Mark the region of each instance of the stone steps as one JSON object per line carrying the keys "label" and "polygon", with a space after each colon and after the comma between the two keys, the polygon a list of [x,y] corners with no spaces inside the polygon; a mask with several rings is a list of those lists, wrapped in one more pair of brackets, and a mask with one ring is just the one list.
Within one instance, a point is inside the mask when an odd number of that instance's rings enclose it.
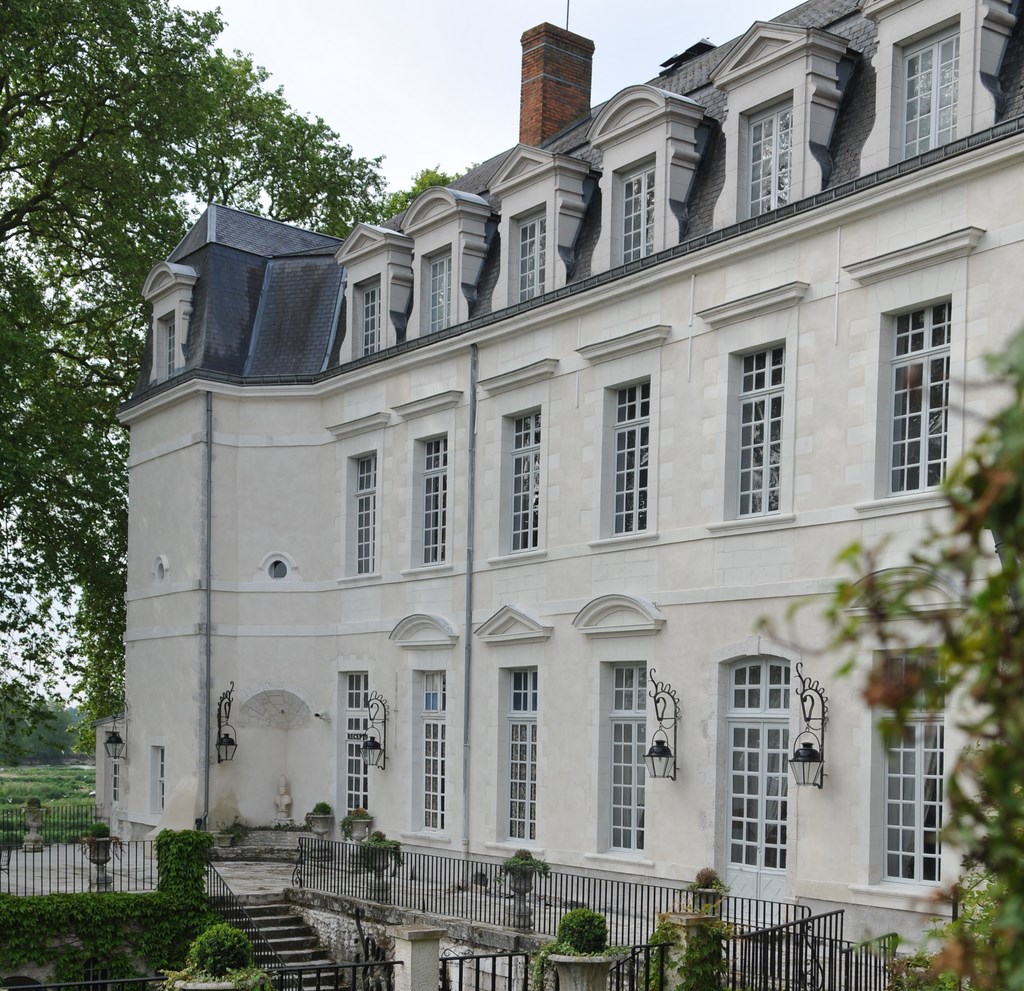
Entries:
{"label": "stone steps", "polygon": [[[247,906],[248,913],[286,966],[307,967],[320,966],[328,969],[336,964],[321,946],[316,933],[291,906],[281,903],[251,904]],[[303,987],[329,989],[334,987],[333,975],[318,975],[314,972],[304,976]]]}

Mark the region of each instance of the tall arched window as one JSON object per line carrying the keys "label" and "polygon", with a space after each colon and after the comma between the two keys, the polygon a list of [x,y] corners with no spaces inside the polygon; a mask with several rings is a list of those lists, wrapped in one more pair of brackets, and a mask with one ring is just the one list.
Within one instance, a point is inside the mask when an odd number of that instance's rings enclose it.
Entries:
{"label": "tall arched window", "polygon": [[734,895],[775,899],[783,895],[787,837],[787,758],[789,739],[790,670],[788,661],[776,658],[759,658],[740,661],[731,668],[728,709],[729,758],[729,806],[727,847],[728,881]]}

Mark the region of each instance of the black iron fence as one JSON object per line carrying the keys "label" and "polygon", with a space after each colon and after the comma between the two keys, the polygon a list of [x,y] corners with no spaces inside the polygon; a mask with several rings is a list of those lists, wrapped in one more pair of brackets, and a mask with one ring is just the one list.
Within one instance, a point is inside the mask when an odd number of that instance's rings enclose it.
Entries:
{"label": "black iron fence", "polygon": [[556,871],[535,875],[532,891],[523,896],[526,906],[515,901],[498,863],[432,854],[403,852],[402,859],[367,859],[360,844],[327,841],[305,836],[299,838],[299,860],[292,880],[298,886],[448,917],[465,919],[491,925],[521,928],[521,913],[525,906],[533,932],[554,935],[561,917],[572,908],[584,906],[603,913],[608,921],[611,945],[641,945],[648,939],[661,913],[668,911],[699,911],[722,919],[739,931],[768,928],[809,916],[808,907],[726,895],[708,900],[704,893],[688,891],[682,882],[658,884]]}
{"label": "black iron fence", "polygon": [[439,958],[439,991],[529,991],[530,958],[527,953],[462,954],[446,950]]}
{"label": "black iron fence", "polygon": [[899,938],[893,933],[857,944],[843,940],[843,909],[762,930],[739,934],[730,943],[730,987],[747,991],[886,991],[892,962]]}
{"label": "black iron fence", "polygon": [[[92,804],[42,805],[42,824],[39,831],[45,844],[77,842],[92,823],[101,819],[100,807]],[[0,845],[21,845],[29,831],[25,818],[25,805],[7,805],[0,808]]]}
{"label": "black iron fence", "polygon": [[38,895],[92,891],[137,892],[155,890],[157,885],[157,870],[152,841],[96,841],[91,847],[81,843],[53,844],[32,853],[18,846],[11,851],[10,862],[0,874],[0,892],[19,895]]}
{"label": "black iron fence", "polygon": [[246,933],[252,944],[255,965],[264,969],[284,967],[284,962],[260,929],[258,925],[227,885],[223,878],[212,864],[208,864],[206,883],[207,899],[212,909],[226,922]]}
{"label": "black iron fence", "polygon": [[286,966],[270,970],[269,975],[276,991],[395,991],[394,969],[401,964],[394,960],[323,965]]}
{"label": "black iron fence", "polygon": [[22,988],[33,991],[160,991],[166,983],[166,976],[156,975],[134,978],[113,979],[104,977],[95,977],[73,982],[39,984],[34,981],[26,983],[16,978],[4,978],[4,986],[11,991]]}

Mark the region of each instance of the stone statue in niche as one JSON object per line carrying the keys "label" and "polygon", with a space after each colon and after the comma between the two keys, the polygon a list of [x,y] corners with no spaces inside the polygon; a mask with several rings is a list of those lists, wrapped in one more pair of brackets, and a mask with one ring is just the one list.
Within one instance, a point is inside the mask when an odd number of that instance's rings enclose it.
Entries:
{"label": "stone statue in niche", "polygon": [[293,801],[288,793],[287,781],[286,776],[282,774],[279,778],[277,795],[275,797],[275,802],[276,810],[273,820],[273,824],[291,824],[290,809]]}

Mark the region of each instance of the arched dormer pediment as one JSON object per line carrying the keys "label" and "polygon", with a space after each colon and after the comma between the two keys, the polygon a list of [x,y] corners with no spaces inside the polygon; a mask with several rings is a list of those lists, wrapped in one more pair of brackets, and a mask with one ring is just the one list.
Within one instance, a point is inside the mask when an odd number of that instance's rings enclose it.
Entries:
{"label": "arched dormer pediment", "polygon": [[402,222],[403,231],[414,238],[437,225],[446,223],[459,216],[475,216],[483,218],[489,217],[491,211],[488,201],[479,196],[441,186],[435,186],[427,189],[416,198],[409,207]]}
{"label": "arched dormer pediment", "polygon": [[458,640],[458,634],[450,622],[442,616],[421,613],[408,615],[396,625],[388,638],[404,649],[424,649],[453,648]]}
{"label": "arched dormer pediment", "polygon": [[589,136],[591,143],[603,149],[628,139],[638,133],[671,120],[695,127],[703,117],[702,107],[693,100],[646,84],[640,84],[624,88],[607,102],[591,126]]}
{"label": "arched dormer pediment", "polygon": [[[595,258],[610,269],[676,245],[685,239],[688,228],[688,198],[699,159],[697,130],[704,118],[701,106],[688,98],[648,85],[635,85],[621,91],[605,104],[588,132],[591,143],[603,156],[601,234]],[[642,218],[643,228],[638,242],[636,231],[641,219],[637,213],[639,197],[652,197],[654,210],[644,208]],[[631,212],[628,223],[624,217],[627,209]]]}
{"label": "arched dormer pediment", "polygon": [[370,256],[396,248],[402,250],[411,251],[411,240],[399,231],[365,223],[360,223],[355,226],[336,253],[335,257],[339,264],[347,267],[356,264]]}
{"label": "arched dormer pediment", "polygon": [[154,299],[159,297],[176,287],[190,290],[198,279],[198,273],[189,266],[162,261],[152,268],[145,281],[142,292],[146,301],[152,303]]}
{"label": "arched dormer pediment", "polygon": [[911,618],[913,612],[929,613],[959,611],[964,607],[966,592],[948,577],[928,568],[913,566],[879,569],[863,577],[853,586],[854,594],[847,608],[853,614],[864,614],[876,611],[880,603],[898,601],[905,603],[905,610],[898,610],[892,614],[892,619]]}
{"label": "arched dormer pediment", "polygon": [[548,640],[553,633],[553,627],[543,624],[541,620],[523,608],[512,605],[504,605],[476,629],[475,633],[481,640],[490,644],[531,643]]}
{"label": "arched dormer pediment", "polygon": [[651,635],[657,634],[665,624],[665,619],[654,603],[640,597],[626,594],[609,594],[592,599],[579,611],[573,621],[573,626],[586,636],[594,638]]}

